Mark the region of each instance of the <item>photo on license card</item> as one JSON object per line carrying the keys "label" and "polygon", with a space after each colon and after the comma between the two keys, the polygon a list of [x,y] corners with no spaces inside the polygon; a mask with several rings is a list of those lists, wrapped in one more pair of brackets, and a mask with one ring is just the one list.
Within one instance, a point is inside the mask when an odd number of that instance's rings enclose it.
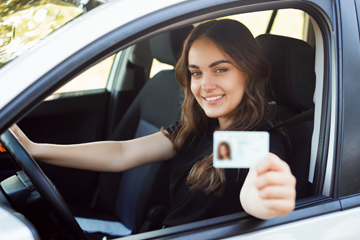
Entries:
{"label": "photo on license card", "polygon": [[268,155],[269,151],[269,132],[243,131],[214,131],[213,152],[213,166],[216,168],[249,168],[257,165],[257,163],[263,159]]}

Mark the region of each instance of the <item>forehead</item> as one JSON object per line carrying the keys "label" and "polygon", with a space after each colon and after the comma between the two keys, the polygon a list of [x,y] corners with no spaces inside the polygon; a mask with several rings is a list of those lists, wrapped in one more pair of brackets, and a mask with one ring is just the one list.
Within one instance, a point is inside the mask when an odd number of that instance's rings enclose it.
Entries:
{"label": "forehead", "polygon": [[230,62],[230,59],[226,54],[221,51],[215,43],[208,39],[204,38],[200,38],[196,40],[195,40],[189,50],[188,59],[189,64],[194,64],[200,67],[204,66],[208,66],[210,64],[216,61],[223,60],[229,60]]}

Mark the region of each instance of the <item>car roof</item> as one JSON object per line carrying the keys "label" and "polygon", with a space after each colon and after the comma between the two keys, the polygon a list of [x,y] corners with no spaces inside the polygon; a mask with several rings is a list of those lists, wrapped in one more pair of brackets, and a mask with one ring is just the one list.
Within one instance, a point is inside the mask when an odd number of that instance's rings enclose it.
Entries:
{"label": "car roof", "polygon": [[169,0],[165,1],[159,0],[154,0],[150,1],[144,0],[115,0],[102,5],[85,15],[81,16],[43,39],[34,47],[21,56],[6,65],[0,69],[0,97],[0,110],[27,88],[59,64],[83,48],[110,32],[137,19],[156,11],[185,1],[186,0]]}

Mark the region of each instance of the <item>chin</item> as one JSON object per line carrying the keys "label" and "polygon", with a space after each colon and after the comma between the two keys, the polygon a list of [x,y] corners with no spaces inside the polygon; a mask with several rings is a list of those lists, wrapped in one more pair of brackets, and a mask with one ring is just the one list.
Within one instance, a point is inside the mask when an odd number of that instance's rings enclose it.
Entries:
{"label": "chin", "polygon": [[220,118],[226,115],[227,114],[220,112],[222,113],[210,111],[204,111],[206,115],[210,118]]}

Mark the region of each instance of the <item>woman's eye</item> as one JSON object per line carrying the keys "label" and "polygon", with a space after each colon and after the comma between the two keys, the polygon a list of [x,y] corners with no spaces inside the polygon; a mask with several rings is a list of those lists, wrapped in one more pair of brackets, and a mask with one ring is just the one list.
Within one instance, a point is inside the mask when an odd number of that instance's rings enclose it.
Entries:
{"label": "woman's eye", "polygon": [[219,68],[221,69],[216,69],[216,72],[219,73],[223,73],[227,71],[229,69],[223,68]]}
{"label": "woman's eye", "polygon": [[200,76],[201,74],[201,72],[196,71],[192,71],[194,72],[191,72],[191,76],[196,77]]}

